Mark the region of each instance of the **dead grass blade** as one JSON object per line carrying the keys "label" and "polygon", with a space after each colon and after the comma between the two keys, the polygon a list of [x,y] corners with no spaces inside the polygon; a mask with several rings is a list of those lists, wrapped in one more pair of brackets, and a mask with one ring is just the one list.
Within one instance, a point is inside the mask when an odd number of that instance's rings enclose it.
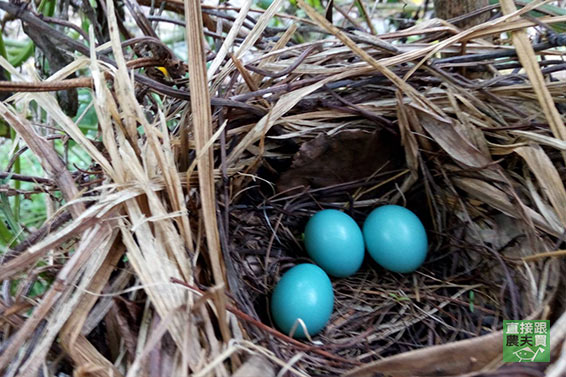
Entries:
{"label": "dead grass blade", "polygon": [[222,45],[218,51],[216,56],[207,71],[208,81],[212,78],[219,68],[232,47],[235,40],[245,20],[249,10],[252,4],[252,0],[245,0],[243,4],[234,23]]}
{"label": "dead grass blade", "polygon": [[[0,116],[7,121],[10,125],[25,141],[29,147],[40,160],[43,168],[57,183],[65,198],[69,203],[81,197],[71,175],[68,171],[50,143],[35,133],[31,124],[26,120],[13,113],[4,103],[0,102]],[[83,212],[85,208],[83,204],[79,202],[74,202],[71,206],[71,211],[76,218]]]}
{"label": "dead grass blade", "polygon": [[215,194],[213,171],[213,163],[212,148],[204,154],[202,150],[213,135],[210,105],[210,96],[208,90],[208,84],[204,59],[203,34],[201,21],[202,17],[200,3],[185,0],[186,41],[193,41],[187,45],[190,81],[192,120],[197,152],[200,156],[198,164],[199,185],[201,192],[203,211],[202,215],[204,222],[209,256],[214,278],[215,284],[226,284],[217,224]]}
{"label": "dead grass blade", "polygon": [[79,367],[85,365],[91,366],[101,370],[93,375],[102,377],[110,373],[117,377],[122,375],[115,366],[106,359],[87,339],[83,334],[83,328],[88,316],[98,299],[97,294],[101,293],[108,282],[111,274],[125,251],[123,244],[115,237],[114,242],[110,247],[106,258],[86,288],[87,294],[83,295],[72,314],[60,331],[61,343],[66,352],[72,357],[74,361]]}
{"label": "dead grass blade", "polygon": [[[512,32],[513,41],[517,51],[518,57],[530,80],[539,102],[552,131],[555,137],[561,140],[566,140],[566,128],[560,114],[556,108],[553,97],[547,89],[543,75],[538,64],[537,58],[535,54],[528,35],[524,29]],[[512,0],[501,0],[501,8],[504,14],[509,14],[516,12],[517,8]],[[563,153],[563,157],[566,162],[566,153]]]}
{"label": "dead grass blade", "polygon": [[303,0],[296,0],[299,5],[309,16],[313,20],[326,30],[337,37],[343,43],[372,67],[385,76],[405,94],[415,101],[416,103],[429,108],[439,114],[442,114],[441,110],[431,102],[429,101],[389,69],[388,69],[386,65],[376,60],[341,31],[327,20]]}
{"label": "dead grass blade", "polygon": [[[72,257],[58,274],[57,279],[43,298],[42,302],[36,307],[32,314],[18,331],[11,339],[10,345],[0,357],[0,370],[5,370],[13,360],[24,343],[32,334],[42,320],[52,315],[54,323],[48,328],[43,328],[43,332],[50,332],[50,338],[42,338],[41,347],[31,348],[31,353],[35,358],[28,359],[25,366],[30,374],[36,373],[39,366],[37,363],[41,363],[49,349],[54,338],[78,302],[71,302],[67,305],[66,299],[69,299],[73,291],[73,287],[79,277],[93,250],[99,250],[101,255],[108,251],[108,243],[111,230],[109,224],[97,224],[86,232]],[[58,303],[60,310],[64,309],[63,313],[51,310]],[[92,274],[96,269],[96,264],[90,266]],[[81,292],[74,297],[80,297]],[[15,365],[16,370],[19,365]]]}
{"label": "dead grass blade", "polygon": [[[66,283],[59,288],[53,295],[53,309],[46,319],[49,324],[42,332],[40,340],[31,353],[28,359],[21,367],[17,375],[19,377],[36,376],[47,354],[50,350],[52,345],[64,326],[66,321],[73,316],[86,293],[87,288],[91,284],[103,265],[109,252],[114,244],[118,231],[111,231],[111,225],[107,223],[92,229],[91,233],[95,235],[93,242],[96,246],[91,250],[78,249],[71,259],[61,271],[59,278]],[[100,359],[100,354],[94,354],[91,359]],[[106,368],[111,367],[107,362],[99,366]],[[57,289],[56,284],[50,289]],[[51,300],[45,300],[48,304]],[[90,253],[94,254],[92,258]]]}

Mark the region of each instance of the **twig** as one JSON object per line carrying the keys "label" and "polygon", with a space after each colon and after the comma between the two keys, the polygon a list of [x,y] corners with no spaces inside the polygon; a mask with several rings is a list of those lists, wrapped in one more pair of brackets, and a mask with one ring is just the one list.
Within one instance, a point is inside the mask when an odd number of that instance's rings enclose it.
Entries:
{"label": "twig", "polygon": [[43,15],[40,16],[36,14],[37,16],[42,18],[46,22],[60,25],[65,26],[71,28],[77,32],[83,37],[85,41],[89,40],[87,33],[82,29],[80,27],[69,21],[58,19],[60,18],[50,17]]}
{"label": "twig", "polygon": [[57,81],[25,82],[0,81],[0,92],[45,92],[65,90],[72,88],[93,88],[93,83],[92,78],[84,77],[82,78],[66,79]]}
{"label": "twig", "polygon": [[[346,359],[336,355],[334,355],[317,347],[307,345],[280,332],[268,326],[257,320],[233,306],[227,303],[225,308],[231,312],[239,318],[246,321],[267,332],[274,336],[283,340],[284,341],[307,351],[311,351],[326,358],[350,365],[360,365],[360,362]],[[198,288],[175,278],[171,278],[171,282],[182,285],[203,295],[206,293]]]}
{"label": "twig", "polygon": [[50,186],[54,186],[55,184],[53,180],[48,178],[38,177],[12,173],[8,172],[1,172],[0,170],[0,179],[6,179],[6,178],[19,181],[35,183],[44,184]]}
{"label": "twig", "polygon": [[264,76],[275,78],[281,77],[289,74],[293,72],[308,56],[311,53],[315,50],[321,49],[321,47],[318,43],[314,45],[310,46],[302,52],[290,66],[279,72],[271,72],[249,65],[245,65],[246,68],[256,73],[258,73]]}
{"label": "twig", "polygon": [[[479,54],[474,54],[438,59],[433,59],[430,63],[434,65],[451,64],[472,62],[483,61],[489,61],[505,57],[516,57],[517,53],[515,49],[506,50],[491,53]],[[537,52],[549,49],[557,46],[555,44],[548,42],[545,42],[533,45],[533,49]]]}

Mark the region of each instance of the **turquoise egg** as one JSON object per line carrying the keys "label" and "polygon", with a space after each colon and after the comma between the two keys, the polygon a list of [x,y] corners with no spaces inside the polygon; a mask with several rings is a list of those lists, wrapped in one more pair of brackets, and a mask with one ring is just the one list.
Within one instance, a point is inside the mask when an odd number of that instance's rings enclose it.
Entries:
{"label": "turquoise egg", "polygon": [[422,265],[426,257],[428,246],[427,236],[423,225],[419,218],[411,211],[403,207],[395,205],[386,205],[374,209],[365,220],[363,227],[363,233],[367,249],[372,258],[381,266],[392,271],[402,273],[412,272]]}
{"label": "turquoise egg", "polygon": [[[273,291],[271,302],[271,311],[273,320],[278,328],[286,334],[290,333],[297,319],[301,318],[311,336],[321,331],[328,321],[332,313],[334,304],[334,296],[331,281],[325,272],[319,267],[313,264],[300,264],[290,269],[283,275]],[[307,337],[300,323],[296,328],[293,336],[297,338]]]}
{"label": "turquoise egg", "polygon": [[307,252],[316,263],[329,274],[336,277],[346,277],[355,273],[360,267],[363,261],[365,249],[363,235],[361,230],[355,221],[348,215],[340,211],[331,209],[327,209],[317,213],[310,218],[306,226],[304,234],[304,241]]}

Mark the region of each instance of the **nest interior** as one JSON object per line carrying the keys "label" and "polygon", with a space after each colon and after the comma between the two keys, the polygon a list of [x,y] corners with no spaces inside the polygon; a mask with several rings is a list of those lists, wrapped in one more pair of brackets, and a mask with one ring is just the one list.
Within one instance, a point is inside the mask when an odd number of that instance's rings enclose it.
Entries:
{"label": "nest interior", "polygon": [[[96,25],[80,44],[69,40],[34,11],[0,1],[0,7],[60,42],[74,60],[47,75],[51,79],[30,82],[5,60],[0,65],[17,80],[5,88],[18,93],[0,104],[0,114],[42,164],[46,177],[30,177],[31,182],[41,182],[57,212],[19,244],[10,245],[0,265],[0,280],[4,281],[1,370],[13,376],[35,375],[44,367],[52,375],[74,372],[77,376],[244,375],[251,355],[260,357],[269,377],[277,366],[280,375],[464,375],[561,375],[565,356],[559,354],[566,334],[561,259],[566,221],[565,142],[566,89],[563,36],[547,25],[564,25],[565,17],[546,9],[538,19],[522,17],[541,4],[533,1],[516,10],[511,0],[485,9],[491,20],[463,30],[436,19],[378,36],[357,29],[339,28],[302,0],[296,1],[306,16],[301,18],[276,13],[283,1],[275,0],[268,9],[250,17],[244,8],[201,6],[166,0],[162,8],[179,15],[174,21],[186,25],[185,38],[192,41],[185,65],[148,29],[149,21],[167,22],[142,10],[142,6],[154,6],[154,1],[126,1],[124,8],[110,0],[95,10],[109,25]],[[361,224],[373,207],[397,203],[413,210],[424,222],[431,244],[426,262],[416,273],[400,275],[386,271],[367,258],[355,276],[332,280],[336,305],[328,326],[310,341],[296,341],[273,329],[268,308],[269,296],[282,273],[297,263],[309,261],[300,238],[309,216],[324,208],[342,209]],[[503,319],[551,319],[552,363],[509,368],[501,362],[500,331]],[[99,123],[95,133],[84,133],[51,91],[69,92],[78,87],[89,87]],[[76,168],[44,138],[46,128],[80,146],[93,162],[85,169]],[[31,296],[30,288],[39,278],[52,283],[40,297]],[[144,36],[126,38],[126,11]],[[530,42],[524,30],[537,27],[539,41]],[[268,26],[273,17],[285,20],[284,27]],[[212,35],[215,50],[204,44],[203,35]],[[159,76],[163,65],[173,77]],[[235,24],[246,32],[228,33]],[[223,37],[214,31],[228,24]]]}
{"label": "nest interior", "polygon": [[[297,263],[310,262],[302,244],[302,232],[309,217],[321,209],[332,208],[344,210],[360,224],[375,206],[392,203],[404,205],[419,215],[429,232],[430,246],[427,262],[415,274],[401,275],[383,270],[367,256],[361,270],[351,278],[332,278],[335,291],[335,311],[326,329],[313,338],[329,350],[354,364],[454,341],[472,338],[494,332],[501,328],[503,319],[528,317],[550,303],[558,288],[559,267],[551,261],[538,261],[536,266],[531,266],[534,275],[522,270],[523,259],[542,247],[558,249],[560,239],[533,228],[525,218],[474,196],[467,183],[485,181],[485,171],[495,179],[489,183],[522,201],[529,202],[520,155],[507,156],[504,161],[490,154],[490,161],[500,160],[478,169],[456,163],[447,154],[439,153],[439,145],[429,139],[431,149],[420,151],[418,170],[413,181],[405,156],[405,149],[399,134],[375,127],[374,121],[354,115],[327,128],[341,130],[329,136],[326,130],[309,133],[292,158],[292,165],[285,169],[280,156],[265,159],[268,166],[259,170],[261,178],[276,184],[254,181],[230,208],[230,254],[238,281],[233,284],[235,300],[249,313],[269,324],[268,301],[270,293],[283,272]],[[268,347],[284,360],[290,359],[298,351],[294,346],[266,338],[263,331],[253,326],[246,326],[255,341]],[[352,366],[327,364],[317,355],[306,354],[301,360],[308,370],[342,373]],[[364,104],[398,126],[398,107],[376,110],[385,101],[378,88]],[[509,125],[520,121],[510,112],[502,111],[500,98],[492,101],[471,91],[468,98],[475,98],[494,111]],[[434,101],[446,111],[452,121],[459,118],[440,90]],[[497,129],[484,129],[480,137],[485,144],[499,139]],[[482,123],[466,113],[466,123],[470,125]],[[357,95],[345,87],[341,94],[347,97]],[[272,151],[287,147],[275,141]],[[331,118],[317,120],[322,123],[337,123]],[[369,98],[372,86],[361,88]],[[369,152],[364,154],[364,144],[369,146]],[[507,177],[496,177],[505,170]]]}

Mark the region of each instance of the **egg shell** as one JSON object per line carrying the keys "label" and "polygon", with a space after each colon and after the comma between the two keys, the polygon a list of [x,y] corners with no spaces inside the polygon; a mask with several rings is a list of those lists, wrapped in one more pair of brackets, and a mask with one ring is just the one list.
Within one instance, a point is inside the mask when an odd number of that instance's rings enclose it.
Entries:
{"label": "egg shell", "polygon": [[[311,336],[321,331],[328,321],[332,313],[334,304],[334,296],[331,281],[325,272],[319,267],[313,264],[301,264],[292,268],[285,273],[277,284],[273,292],[270,305],[273,320],[277,327],[285,334],[289,334],[298,318],[304,322],[308,332]],[[293,335],[296,339],[307,337],[300,324]]]}
{"label": "egg shell", "polygon": [[360,267],[363,261],[365,251],[363,235],[361,229],[351,217],[340,211],[332,209],[328,209],[318,212],[310,218],[306,226],[304,234],[304,241],[307,252],[312,259],[323,269],[329,274],[336,277],[346,277],[355,273]]}
{"label": "egg shell", "polygon": [[427,234],[421,221],[413,212],[403,207],[395,205],[386,205],[374,209],[365,220],[363,227],[364,240],[369,254],[381,266],[391,271],[402,273],[412,272],[422,265],[426,258],[428,246]]}

